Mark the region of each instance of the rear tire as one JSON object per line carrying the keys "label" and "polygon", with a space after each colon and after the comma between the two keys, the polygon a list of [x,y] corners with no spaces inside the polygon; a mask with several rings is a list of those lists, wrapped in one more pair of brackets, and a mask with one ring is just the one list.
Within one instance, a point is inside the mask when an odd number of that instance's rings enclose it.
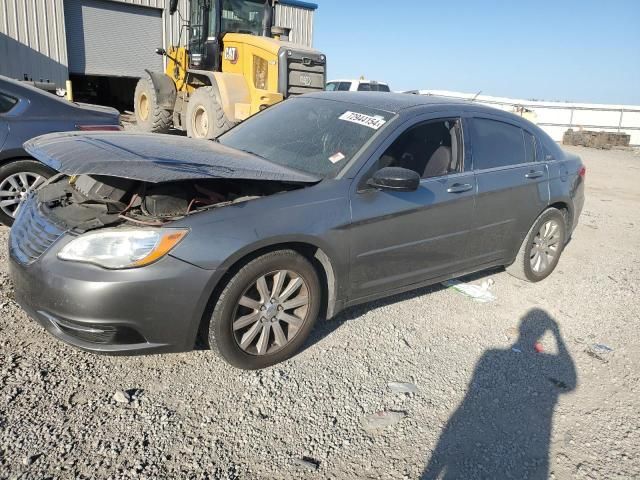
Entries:
{"label": "rear tire", "polygon": [[163,108],[159,107],[156,92],[153,83],[149,77],[143,77],[138,82],[135,90],[134,99],[134,109],[138,127],[141,131],[153,133],[164,133],[168,132],[172,124],[172,112]]}
{"label": "rear tire", "polygon": [[31,191],[36,189],[45,181],[57,172],[36,160],[24,159],[9,162],[0,167],[0,223],[10,227],[13,223],[15,214],[23,198]]}
{"label": "rear tire", "polygon": [[186,119],[187,135],[193,138],[210,139],[214,139],[221,135],[233,127],[235,123],[228,119],[220,103],[214,87],[210,86],[206,86],[197,89],[191,96],[188,103]]}
{"label": "rear tire", "polygon": [[234,367],[247,370],[261,369],[287,360],[301,348],[312,330],[319,314],[321,301],[320,281],[316,270],[306,258],[293,250],[280,250],[263,255],[249,262],[231,278],[218,298],[210,320],[208,338],[211,349]]}
{"label": "rear tire", "polygon": [[507,272],[513,276],[529,282],[538,282],[549,276],[555,269],[566,244],[567,234],[567,226],[566,219],[562,212],[555,208],[549,208],[542,213],[534,223],[524,240],[513,264],[506,268]]}

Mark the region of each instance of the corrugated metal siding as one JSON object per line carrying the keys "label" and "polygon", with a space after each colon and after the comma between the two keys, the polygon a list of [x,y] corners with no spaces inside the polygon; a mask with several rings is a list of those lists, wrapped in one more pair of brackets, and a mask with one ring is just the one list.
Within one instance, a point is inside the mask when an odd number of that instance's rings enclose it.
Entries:
{"label": "corrugated metal siding", "polygon": [[111,76],[142,77],[145,69],[156,71],[162,69],[162,58],[155,53],[155,49],[162,45],[163,29],[162,18],[164,13],[161,9],[104,0],[64,0],[69,64],[69,72],[77,74]]}
{"label": "corrugated metal siding", "polygon": [[[164,47],[166,48],[172,45],[177,45],[180,37],[180,29],[182,24],[186,22],[180,22],[180,15],[186,21],[189,15],[189,6],[190,2],[187,0],[179,0],[178,12],[171,17],[168,12],[170,0],[109,0],[118,2],[163,9],[164,35]],[[186,46],[187,31],[183,28],[181,44]]]}
{"label": "corrugated metal siding", "polygon": [[13,78],[22,79],[25,74],[36,80],[49,80],[62,87],[68,75],[67,68],[67,55],[64,23],[63,0],[0,0],[0,74]]}
{"label": "corrugated metal siding", "polygon": [[[35,79],[49,79],[62,87],[68,76],[68,66],[63,0],[0,0],[0,74],[15,78],[23,78],[24,73]],[[292,29],[291,42],[312,46],[314,10],[276,4],[275,24]],[[178,43],[182,22],[178,13],[172,16],[167,13],[170,0],[108,0],[163,9],[163,39],[165,48]],[[189,0],[183,0],[178,3],[182,19],[187,20],[189,15]],[[183,29],[181,44],[186,45],[188,33]]]}
{"label": "corrugated metal siding", "polygon": [[313,31],[314,11],[309,9],[302,8],[285,5],[276,4],[275,17],[275,25],[292,29],[290,39],[294,43],[304,45],[309,47],[313,47]]}

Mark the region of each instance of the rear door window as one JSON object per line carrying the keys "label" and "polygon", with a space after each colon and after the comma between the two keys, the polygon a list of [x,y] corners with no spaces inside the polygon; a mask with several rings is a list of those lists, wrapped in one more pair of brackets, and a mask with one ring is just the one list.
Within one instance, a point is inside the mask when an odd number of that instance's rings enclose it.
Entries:
{"label": "rear door window", "polygon": [[17,99],[1,92],[0,93],[0,114],[9,112],[17,103]]}
{"label": "rear door window", "polygon": [[480,170],[522,164],[527,161],[523,132],[521,128],[499,121],[481,118],[473,118],[472,143],[474,166],[475,170]]}
{"label": "rear door window", "polygon": [[349,91],[351,87],[351,82],[340,82],[338,86],[338,91]]}
{"label": "rear door window", "polygon": [[371,91],[371,85],[368,83],[361,83],[358,87],[358,91]]}

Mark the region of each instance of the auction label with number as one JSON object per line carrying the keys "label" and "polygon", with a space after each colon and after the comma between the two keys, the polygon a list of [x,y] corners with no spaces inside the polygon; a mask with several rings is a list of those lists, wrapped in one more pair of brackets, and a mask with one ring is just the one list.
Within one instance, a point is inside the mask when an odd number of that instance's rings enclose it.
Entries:
{"label": "auction label with number", "polygon": [[384,118],[380,116],[371,116],[355,112],[348,111],[339,117],[339,119],[353,123],[359,124],[373,129],[377,130],[383,126],[387,122]]}

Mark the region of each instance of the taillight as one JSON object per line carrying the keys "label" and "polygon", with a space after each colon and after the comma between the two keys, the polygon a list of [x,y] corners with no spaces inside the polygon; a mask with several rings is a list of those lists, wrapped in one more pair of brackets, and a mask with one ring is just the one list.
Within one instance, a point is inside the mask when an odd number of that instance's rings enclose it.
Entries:
{"label": "taillight", "polygon": [[578,171],[578,175],[582,178],[585,178],[586,174],[586,168],[583,164]]}
{"label": "taillight", "polygon": [[83,131],[121,131],[122,127],[118,125],[76,125],[76,129]]}

